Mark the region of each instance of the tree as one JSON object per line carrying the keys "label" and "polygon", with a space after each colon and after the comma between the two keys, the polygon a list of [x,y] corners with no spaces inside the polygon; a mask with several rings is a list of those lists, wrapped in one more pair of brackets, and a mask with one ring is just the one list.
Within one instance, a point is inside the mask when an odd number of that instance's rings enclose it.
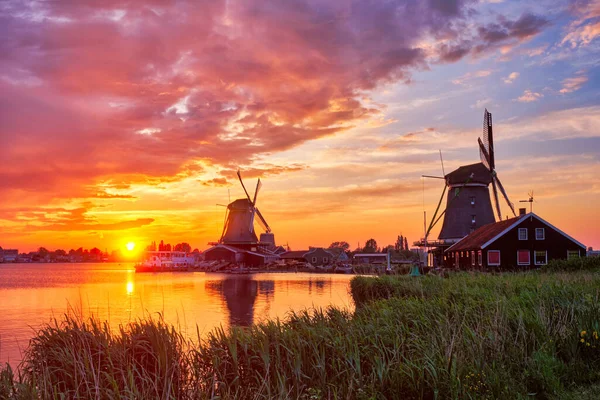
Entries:
{"label": "tree", "polygon": [[45,258],[49,255],[49,251],[45,248],[44,247],[40,247],[38,250],[38,254],[40,258]]}
{"label": "tree", "polygon": [[389,253],[394,252],[395,248],[395,246],[391,245],[389,245],[382,248],[382,253]]}
{"label": "tree", "polygon": [[191,245],[187,243],[183,242],[185,243],[179,243],[174,247],[174,251],[180,251],[188,253],[192,252],[191,251]]}
{"label": "tree", "polygon": [[371,238],[372,239],[367,240],[365,244],[365,246],[362,251],[366,253],[373,253],[377,252],[378,248],[377,243],[375,239]]}
{"label": "tree", "polygon": [[329,249],[337,248],[341,249],[345,252],[347,252],[349,250],[350,246],[348,242],[344,241],[335,241],[337,242],[332,242],[329,247]]}
{"label": "tree", "polygon": [[54,255],[57,256],[65,256],[67,255],[66,251],[61,249],[58,249],[54,251]]}
{"label": "tree", "polygon": [[397,240],[394,246],[395,250],[395,251],[399,252],[403,250],[403,236],[401,235],[400,234],[397,238]]}
{"label": "tree", "polygon": [[404,250],[409,250],[407,238],[405,236],[404,239]]}

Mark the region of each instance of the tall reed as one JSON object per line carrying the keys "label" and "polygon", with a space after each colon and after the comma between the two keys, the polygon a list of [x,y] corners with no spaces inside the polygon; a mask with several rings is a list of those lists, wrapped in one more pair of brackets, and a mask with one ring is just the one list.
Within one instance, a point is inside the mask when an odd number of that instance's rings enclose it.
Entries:
{"label": "tall reed", "polygon": [[41,329],[31,342],[17,377],[9,367],[0,371],[0,397],[16,398],[263,399],[382,399],[395,398],[418,399],[447,399],[524,398],[533,394],[538,398],[560,398],[567,390],[584,388],[587,384],[600,383],[600,275],[588,272],[484,275],[461,273],[447,279],[431,276],[419,278],[400,277],[354,278],[350,288],[358,308],[354,313],[334,308],[290,313],[286,321],[274,320],[247,328],[217,329],[192,343],[160,319],[139,320],[113,331],[107,324],[91,319],[83,321],[70,315]]}

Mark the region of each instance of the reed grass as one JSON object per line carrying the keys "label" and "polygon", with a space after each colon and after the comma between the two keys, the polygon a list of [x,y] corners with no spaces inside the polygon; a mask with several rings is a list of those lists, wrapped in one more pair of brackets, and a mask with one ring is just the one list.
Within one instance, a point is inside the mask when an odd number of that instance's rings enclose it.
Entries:
{"label": "reed grass", "polygon": [[430,276],[418,278],[401,277],[353,278],[351,292],[357,306],[355,313],[333,308],[290,313],[285,321],[275,320],[245,328],[217,329],[191,342],[160,319],[139,320],[113,331],[107,324],[91,319],[84,321],[69,315],[42,328],[32,340],[17,376],[8,366],[0,371],[0,398],[33,398],[280,399],[481,399],[559,398],[567,393],[596,393],[600,380],[600,274],[580,270],[573,273],[479,274],[461,273],[445,278]]}

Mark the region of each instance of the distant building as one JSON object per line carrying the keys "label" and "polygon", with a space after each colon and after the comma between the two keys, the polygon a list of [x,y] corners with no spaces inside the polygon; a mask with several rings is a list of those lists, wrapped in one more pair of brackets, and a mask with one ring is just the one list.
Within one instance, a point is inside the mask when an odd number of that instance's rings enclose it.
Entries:
{"label": "distant building", "polygon": [[353,257],[353,264],[387,264],[388,260],[388,253],[356,253]]}
{"label": "distant building", "polygon": [[551,260],[586,256],[586,247],[576,240],[533,213],[529,213],[517,217],[485,225],[465,237],[446,250],[444,254],[444,266],[452,268],[476,268],[480,267],[525,268],[545,265]]}
{"label": "distant building", "polygon": [[587,256],[590,257],[600,257],[600,250],[593,250],[593,248],[591,247],[589,247],[587,252]]}
{"label": "distant building", "polygon": [[325,249],[321,247],[312,247],[308,250],[292,251],[288,251],[280,255],[280,258],[286,262],[296,261],[309,263],[314,266],[319,265],[327,265],[339,262],[347,261],[349,259],[343,250],[341,253],[333,249]]}
{"label": "distant building", "polygon": [[0,249],[0,262],[8,263],[17,261],[17,260],[19,253],[17,249]]}

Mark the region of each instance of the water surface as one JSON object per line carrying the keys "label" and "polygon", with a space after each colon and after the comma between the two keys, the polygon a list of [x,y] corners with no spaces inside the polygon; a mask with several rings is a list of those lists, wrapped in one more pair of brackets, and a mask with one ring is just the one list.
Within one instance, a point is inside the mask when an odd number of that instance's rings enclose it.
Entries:
{"label": "water surface", "polygon": [[353,305],[349,292],[350,275],[295,273],[268,273],[248,275],[233,275],[197,272],[157,273],[134,273],[133,264],[98,263],[94,264],[0,264],[0,364],[8,361],[15,366],[20,361],[22,352],[35,330],[55,317],[59,319],[70,310],[85,316],[96,315],[102,320],[109,320],[113,326],[150,315],[162,314],[167,322],[174,324],[189,337],[196,337],[196,325],[203,335],[217,326],[246,325],[272,318],[284,318],[290,310],[302,310],[306,308],[334,306],[351,309]]}

